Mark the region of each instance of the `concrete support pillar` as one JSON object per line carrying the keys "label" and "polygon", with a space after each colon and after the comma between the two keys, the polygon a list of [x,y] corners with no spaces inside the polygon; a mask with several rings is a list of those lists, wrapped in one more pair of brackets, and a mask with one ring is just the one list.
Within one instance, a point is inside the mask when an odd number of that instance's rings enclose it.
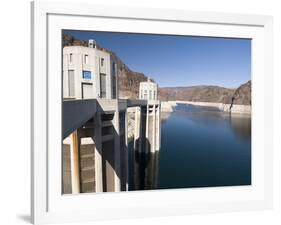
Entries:
{"label": "concrete support pillar", "polygon": [[152,118],[153,123],[152,128],[152,143],[151,152],[153,152],[154,153],[156,149],[156,135],[157,137],[156,128],[156,108],[155,104],[153,104],[153,108],[152,113],[153,113]]}
{"label": "concrete support pillar", "polygon": [[149,137],[150,137],[150,133],[151,133],[149,129],[150,123],[151,122],[150,119],[149,104],[147,104],[146,109],[146,124],[145,139],[145,148],[143,152],[148,153],[149,153],[149,148],[151,148],[151,145]]}
{"label": "concrete support pillar", "polygon": [[156,151],[159,151],[161,147],[161,112],[160,114],[161,110],[161,104],[158,104],[156,115]]}
{"label": "concrete support pillar", "polygon": [[149,110],[146,105],[145,107],[141,107],[140,116],[141,121],[140,138],[140,148],[139,152],[142,153],[148,153],[148,147],[149,149],[148,143],[149,145],[148,138],[148,128],[149,122],[148,120]]}
{"label": "concrete support pillar", "polygon": [[142,126],[141,121],[141,109],[140,107],[136,107],[135,114],[135,123],[134,140],[134,147],[135,151],[141,152],[141,143],[140,139],[141,135],[141,130]]}
{"label": "concrete support pillar", "polygon": [[79,157],[79,146],[80,142],[78,137],[78,133],[76,129],[70,136],[71,141],[70,146],[70,155],[71,173],[71,174],[72,193],[76,194],[80,193],[80,176]]}
{"label": "concrete support pillar", "polygon": [[[141,115],[141,107],[136,107],[135,112],[135,126],[134,135],[134,160],[139,157],[140,156],[138,156],[141,151],[141,139],[140,141],[141,135],[142,124]],[[139,174],[139,162],[138,164],[135,160],[134,165],[134,189],[137,190],[139,189],[139,181],[140,183]]]}
{"label": "concrete support pillar", "polygon": [[119,118],[119,114],[118,107],[114,114],[114,121],[113,125],[115,130],[114,139],[114,173],[115,171],[114,182],[115,186],[114,188],[115,192],[119,192],[121,189],[121,184],[120,180],[121,176],[120,159],[120,135]]}
{"label": "concrete support pillar", "polygon": [[125,169],[126,172],[125,177],[126,187],[126,191],[128,191],[129,187],[128,188],[129,184],[129,173],[128,162],[129,164],[128,156],[129,152],[128,151],[129,147],[128,149],[128,114],[126,109],[125,114],[125,144],[124,148],[125,152],[125,159],[124,157]]}
{"label": "concrete support pillar", "polygon": [[103,192],[103,180],[102,161],[102,143],[101,126],[102,128],[101,119],[101,115],[99,111],[97,111],[94,117],[94,134],[95,152],[95,183],[96,187],[95,188],[96,192]]}
{"label": "concrete support pillar", "polygon": [[160,109],[160,105],[158,104],[152,103],[154,104],[147,104],[145,110],[137,108],[135,112],[135,130],[134,135],[135,139],[134,144],[134,149],[140,153],[142,152],[145,153],[154,152],[159,150],[160,149],[161,135],[161,128]]}

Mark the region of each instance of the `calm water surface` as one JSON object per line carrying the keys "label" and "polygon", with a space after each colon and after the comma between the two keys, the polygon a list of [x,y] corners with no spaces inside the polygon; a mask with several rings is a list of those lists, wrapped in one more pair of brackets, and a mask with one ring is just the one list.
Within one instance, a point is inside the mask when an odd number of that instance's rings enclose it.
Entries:
{"label": "calm water surface", "polygon": [[189,105],[178,105],[175,111],[168,115],[162,114],[161,141],[161,148],[158,155],[149,156],[145,163],[140,164],[135,162],[130,166],[138,165],[138,173],[130,176],[131,184],[136,190],[149,189],[179,188],[198,187],[223,186],[246,185],[251,185],[251,119],[249,116],[233,115],[231,116],[227,113],[221,112],[213,108],[205,107],[196,107]]}

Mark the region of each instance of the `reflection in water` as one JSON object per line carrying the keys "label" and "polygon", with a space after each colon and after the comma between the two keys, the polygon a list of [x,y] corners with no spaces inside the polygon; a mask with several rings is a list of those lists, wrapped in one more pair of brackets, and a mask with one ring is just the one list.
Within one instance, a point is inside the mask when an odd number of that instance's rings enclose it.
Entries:
{"label": "reflection in water", "polygon": [[142,153],[138,153],[136,154],[135,155],[135,160],[134,181],[134,190],[145,190],[156,189],[157,187],[158,180],[159,162],[159,154],[157,153],[152,153],[148,154]]}
{"label": "reflection in water", "polygon": [[157,189],[158,180],[159,162],[159,154],[157,153],[152,153],[148,154],[142,153],[135,153],[135,156],[133,166],[133,181],[132,179],[130,185],[130,190],[148,190]]}
{"label": "reflection in water", "polygon": [[179,105],[174,112],[170,113],[161,114],[161,148],[158,154],[134,154],[131,142],[129,145],[129,167],[129,190],[142,190],[176,188],[201,187],[222,186],[247,185],[251,185],[251,117],[226,113],[213,108],[192,106],[186,106]]}
{"label": "reflection in water", "polygon": [[246,139],[247,140],[251,138],[251,117],[247,116],[231,115],[229,118],[230,124],[234,132],[242,138]]}

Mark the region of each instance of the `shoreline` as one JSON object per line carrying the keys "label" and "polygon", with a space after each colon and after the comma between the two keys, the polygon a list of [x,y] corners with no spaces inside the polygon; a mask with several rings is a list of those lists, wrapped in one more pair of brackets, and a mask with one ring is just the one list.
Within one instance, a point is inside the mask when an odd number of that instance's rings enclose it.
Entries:
{"label": "shoreline", "polygon": [[240,114],[251,115],[251,105],[244,105],[232,104],[234,105],[221,103],[206,102],[202,102],[182,101],[161,101],[161,112],[172,112],[174,111],[174,107],[178,105],[176,104],[187,104],[196,106],[209,107],[213,107],[217,108],[221,111],[226,112],[237,114]]}

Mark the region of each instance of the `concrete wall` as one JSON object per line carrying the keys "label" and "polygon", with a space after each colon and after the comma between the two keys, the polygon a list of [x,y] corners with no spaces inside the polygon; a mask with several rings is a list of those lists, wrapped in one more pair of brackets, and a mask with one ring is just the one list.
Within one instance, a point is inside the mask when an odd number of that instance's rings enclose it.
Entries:
{"label": "concrete wall", "polygon": [[70,145],[68,144],[63,144],[62,149],[62,171],[62,193],[64,194],[68,194],[72,193],[71,178],[71,167],[70,162],[71,164],[70,157]]}

